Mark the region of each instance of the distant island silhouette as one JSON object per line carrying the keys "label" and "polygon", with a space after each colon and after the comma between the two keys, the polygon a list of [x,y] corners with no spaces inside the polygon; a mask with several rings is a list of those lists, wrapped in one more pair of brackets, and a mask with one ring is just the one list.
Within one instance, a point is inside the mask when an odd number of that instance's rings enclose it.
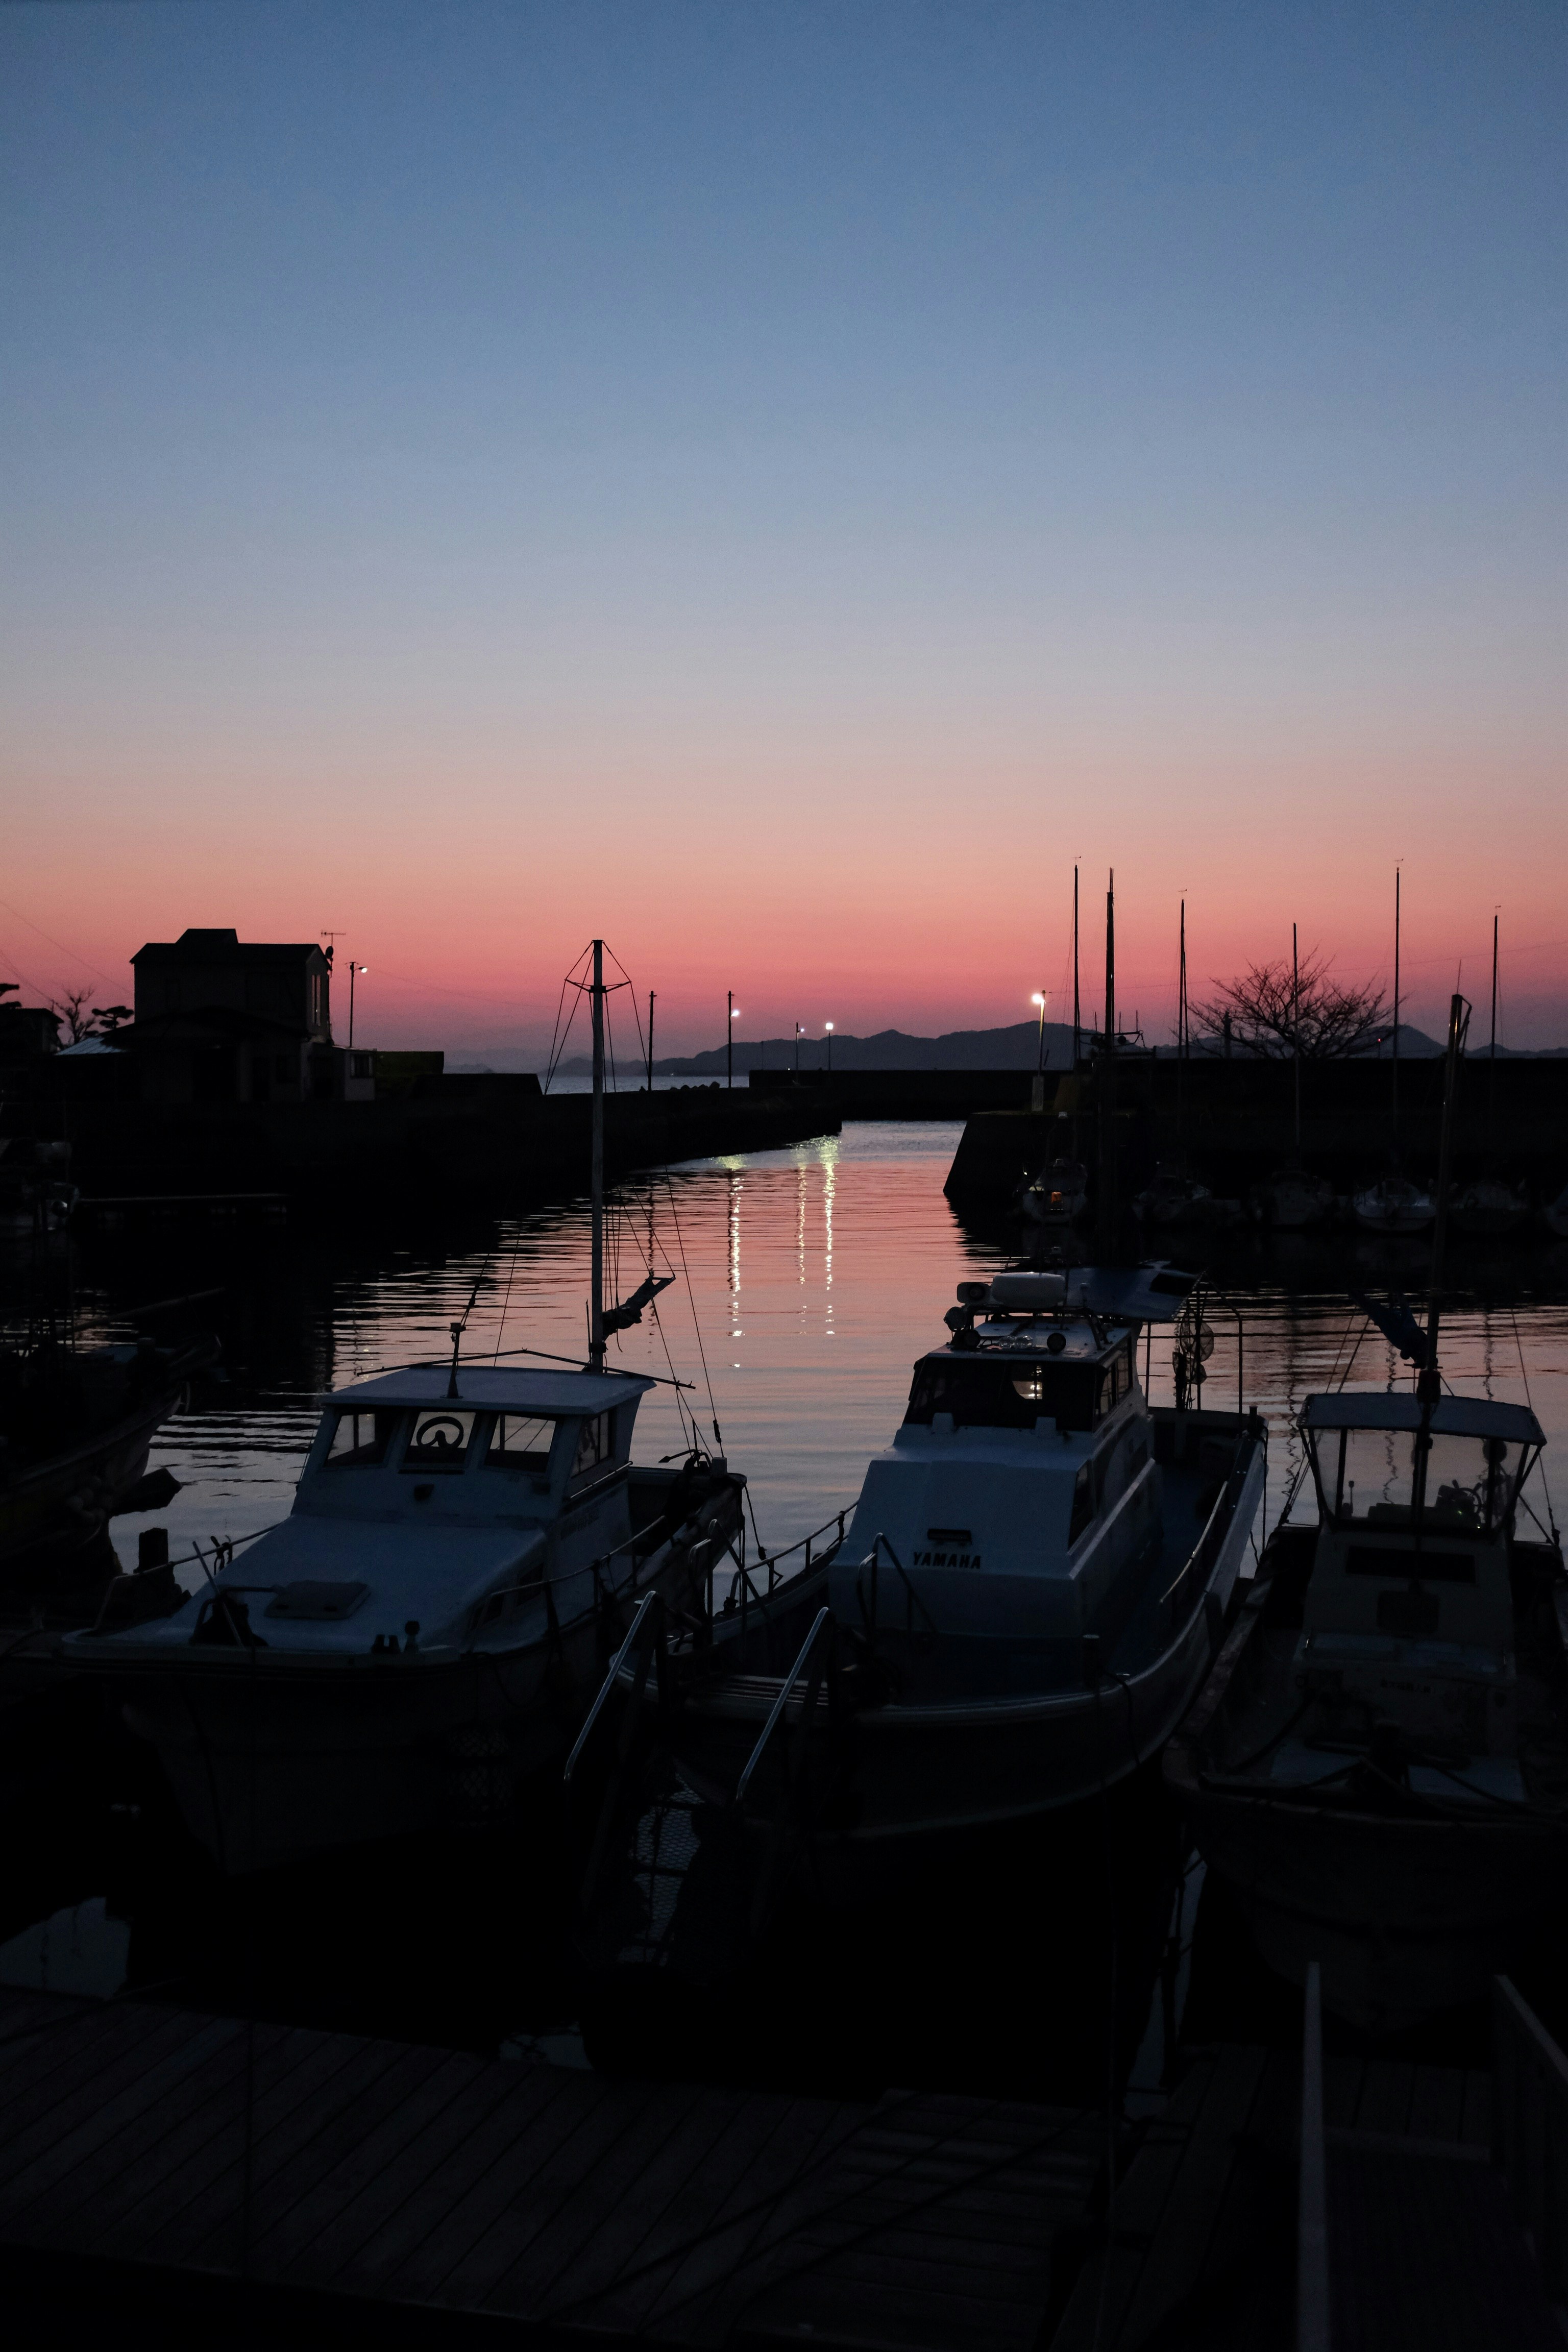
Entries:
{"label": "distant island silhouette", "polygon": [[[1037,1065],[1040,1030],[1034,1021],[997,1028],[956,1031],[928,1038],[889,1029],[864,1037],[836,1032],[832,1041],[832,1067],[837,1071],[887,1071],[1034,1070]],[[734,1041],[731,1064],[738,1079],[754,1069],[784,1070],[795,1067],[795,1039],[789,1036]],[[655,1076],[723,1078],[726,1067],[725,1049],[721,1045],[694,1055],[655,1058]],[[1072,1025],[1047,1022],[1045,1030],[1047,1069],[1059,1074],[1071,1065]],[[1403,1023],[1398,1035],[1401,1058],[1417,1059],[1440,1055],[1443,1042]],[[803,1074],[827,1068],[826,1040],[817,1034],[799,1039],[799,1067]],[[1537,1054],[1498,1046],[1499,1059],[1553,1057],[1568,1051],[1562,1047]],[[579,1076],[591,1073],[591,1059],[580,1055],[561,1064],[562,1075]],[[1219,1054],[1218,1040],[1194,1040],[1194,1052],[1206,1056]],[[1157,1035],[1147,1038],[1163,1055],[1174,1052],[1173,1040]],[[616,1056],[622,1077],[637,1066],[635,1056]],[[1472,1044],[1469,1059],[1485,1058],[1485,1040],[1479,1048]],[[1388,1043],[1384,1044],[1382,1059],[1391,1058]]]}

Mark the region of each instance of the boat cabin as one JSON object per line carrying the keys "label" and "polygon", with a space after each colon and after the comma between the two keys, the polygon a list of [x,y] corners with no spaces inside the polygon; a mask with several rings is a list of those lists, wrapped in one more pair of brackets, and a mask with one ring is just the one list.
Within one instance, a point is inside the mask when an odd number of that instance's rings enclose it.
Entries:
{"label": "boat cabin", "polygon": [[869,1465],[837,1578],[835,1606],[854,1608],[855,1569],[882,1536],[942,1631],[1071,1639],[1111,1622],[1133,1571],[1160,1540],[1160,1477],[1152,1464],[1150,1421],[1136,1374],[1137,1322],[1068,1305],[1064,1275],[1018,1273],[960,1286],[951,1342],[916,1362],[906,1412],[890,1447]]}
{"label": "boat cabin", "polygon": [[385,1374],[330,1396],[298,1489],[294,1512],[310,1515],[544,1521],[578,1509],[626,1480],[636,1412],[650,1382],[640,1376],[462,1366],[458,1370],[456,1397],[447,1370],[426,1369]]}
{"label": "boat cabin", "polygon": [[[1510,1732],[1515,1638],[1510,1557],[1519,1490],[1544,1440],[1534,1413],[1520,1404],[1450,1396],[1426,1406],[1411,1394],[1339,1393],[1309,1397],[1300,1422],[1317,1493],[1321,1526],[1305,1596],[1298,1666],[1299,1687],[1327,1704],[1345,1736],[1366,1734],[1373,1718],[1398,1723],[1413,1732],[1446,1731],[1467,1749],[1485,1751]],[[1485,1685],[1492,1685],[1497,1719],[1489,1719]]]}

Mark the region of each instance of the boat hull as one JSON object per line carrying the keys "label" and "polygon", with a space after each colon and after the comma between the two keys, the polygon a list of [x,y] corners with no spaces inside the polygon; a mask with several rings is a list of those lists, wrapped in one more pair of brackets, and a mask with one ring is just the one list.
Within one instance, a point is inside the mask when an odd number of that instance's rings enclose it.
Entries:
{"label": "boat hull", "polygon": [[[847,1865],[847,1885],[868,1851],[1026,1819],[1081,1804],[1134,1772],[1158,1754],[1192,1703],[1213,1664],[1263,1493],[1266,1458],[1260,1443],[1255,1449],[1203,1585],[1192,1594],[1177,1631],[1144,1667],[1098,1685],[1018,1697],[908,1704],[897,1698],[856,1707],[845,1727],[841,1793],[817,1841],[819,1858],[836,1851]],[[710,1695],[689,1697],[686,1753],[696,1774],[717,1787],[732,1784],[760,1731],[778,1685],[722,1683]],[[798,1723],[801,1700],[786,1706],[786,1722]],[[896,1672],[900,1646],[888,1644]]]}
{"label": "boat hull", "polygon": [[1260,1956],[1278,1975],[1300,1985],[1312,1960],[1321,1965],[1325,2006],[1364,2032],[1395,2032],[1482,1996],[1492,1976],[1514,1969],[1542,1914],[1543,1894],[1563,1881],[1568,1842],[1561,1824],[1544,1820],[1461,1822],[1399,1818],[1231,1796],[1198,1786],[1183,1791],[1192,1836],[1211,1869],[1225,1880],[1241,1908]]}
{"label": "boat hull", "polygon": [[[185,1647],[166,1662],[102,1665],[115,1674],[127,1728],[154,1747],[188,1830],[230,1875],[275,1867],[321,1851],[498,1819],[511,1806],[520,1780],[563,1751],[601,1681],[636,1597],[656,1587],[679,1608],[696,1605],[713,1538],[697,1548],[668,1541],[643,1563],[634,1582],[537,1640],[453,1652],[283,1654],[226,1646]],[[733,1495],[717,1511],[720,1549],[740,1528],[740,1503]]]}

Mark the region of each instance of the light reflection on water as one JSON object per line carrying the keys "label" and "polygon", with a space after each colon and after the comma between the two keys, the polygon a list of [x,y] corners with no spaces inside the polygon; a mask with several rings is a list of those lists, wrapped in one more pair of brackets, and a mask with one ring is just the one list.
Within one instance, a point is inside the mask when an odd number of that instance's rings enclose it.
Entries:
{"label": "light reflection on water", "polygon": [[[716,1420],[728,1457],[749,1476],[759,1528],[770,1549],[789,1543],[855,1501],[868,1456],[887,1443],[900,1416],[913,1359],[941,1341],[955,1284],[1003,1263],[1007,1234],[967,1231],[941,1190],[961,1129],[953,1122],[863,1125],[784,1150],[693,1163],[621,1188],[607,1255],[611,1279],[623,1296],[652,1267],[678,1277],[642,1324],[611,1340],[612,1363],[694,1383],[684,1398],[708,1443]],[[450,1325],[479,1288],[462,1346],[468,1360],[527,1347],[583,1360],[588,1272],[587,1204],[580,1203],[392,1243],[290,1232],[226,1240],[189,1234],[96,1244],[81,1295],[106,1303],[221,1278],[226,1391],[209,1391],[161,1433],[154,1453],[185,1484],[158,1517],[176,1539],[245,1535],[285,1515],[324,1391],[409,1361],[446,1360]],[[1390,1255],[1352,1234],[1229,1243],[1215,1273],[1240,1310],[1244,1390],[1273,1430],[1269,1523],[1300,1459],[1291,1416],[1311,1388],[1404,1384],[1410,1375],[1348,1298],[1352,1288],[1421,1290],[1425,1249]],[[1456,1300],[1444,1319],[1444,1370],[1453,1387],[1534,1402],[1560,1463],[1568,1451],[1568,1313],[1562,1251],[1544,1242],[1449,1264]],[[665,1385],[650,1392],[639,1413],[637,1452],[645,1461],[679,1450],[686,1440],[676,1392]],[[1237,1401],[1237,1321],[1229,1306],[1215,1303],[1206,1401],[1229,1407]],[[1170,1399],[1169,1333],[1155,1333],[1151,1347],[1152,1400]],[[139,1521],[115,1526],[121,1555],[133,1556]]]}

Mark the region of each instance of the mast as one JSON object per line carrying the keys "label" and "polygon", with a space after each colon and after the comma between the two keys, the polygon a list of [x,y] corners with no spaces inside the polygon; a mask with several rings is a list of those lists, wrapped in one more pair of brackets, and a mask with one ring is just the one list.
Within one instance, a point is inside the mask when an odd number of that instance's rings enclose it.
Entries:
{"label": "mast", "polygon": [[1076,1075],[1080,1054],[1080,1027],[1081,1024],[1079,983],[1079,868],[1075,863],[1073,880],[1072,951],[1073,955],[1073,1023],[1074,1028],[1073,1067]]}
{"label": "mast", "polygon": [[591,987],[593,1063],[592,1147],[591,1159],[591,1251],[590,1369],[596,1371],[604,1370],[605,1349],[604,1312],[604,1106],[605,1087],[603,941],[595,937],[593,942],[593,978]]}
{"label": "mast", "polygon": [[1177,1045],[1176,1120],[1178,1152],[1181,1148],[1183,1126],[1183,1065],[1186,1056],[1187,997],[1184,897],[1180,904]]}
{"label": "mast", "polygon": [[1114,1137],[1115,1084],[1114,871],[1110,868],[1106,900],[1106,990],[1103,1047],[1096,1090],[1099,1115],[1100,1166],[1100,1249],[1108,1259],[1114,1248],[1118,1227]]}
{"label": "mast", "polygon": [[1436,1222],[1434,1229],[1433,1255],[1425,1358],[1417,1386],[1417,1396],[1424,1404],[1435,1403],[1441,1396],[1441,1381],[1437,1365],[1439,1318],[1438,1292],[1442,1273],[1451,1175],[1452,1142],[1459,1066],[1471,1006],[1458,992],[1451,1000],[1447,1046]]}
{"label": "mast", "polygon": [[1392,1099],[1393,1141],[1396,1152],[1398,1137],[1398,1090],[1400,989],[1401,874],[1396,863],[1395,877],[1395,908],[1393,1018]]}
{"label": "mast", "polygon": [[1491,987],[1489,1089],[1489,1128],[1495,1128],[1495,1076],[1497,1047],[1497,1020],[1499,966],[1499,914],[1494,910],[1494,926]]}
{"label": "mast", "polygon": [[1296,1164],[1300,1165],[1301,1153],[1300,1080],[1300,1014],[1298,925],[1292,924],[1292,1055],[1294,1079],[1294,1153]]}
{"label": "mast", "polygon": [[648,1007],[647,1075],[647,1093],[652,1094],[653,1066],[654,1055],[653,1049],[655,992],[649,991]]}

